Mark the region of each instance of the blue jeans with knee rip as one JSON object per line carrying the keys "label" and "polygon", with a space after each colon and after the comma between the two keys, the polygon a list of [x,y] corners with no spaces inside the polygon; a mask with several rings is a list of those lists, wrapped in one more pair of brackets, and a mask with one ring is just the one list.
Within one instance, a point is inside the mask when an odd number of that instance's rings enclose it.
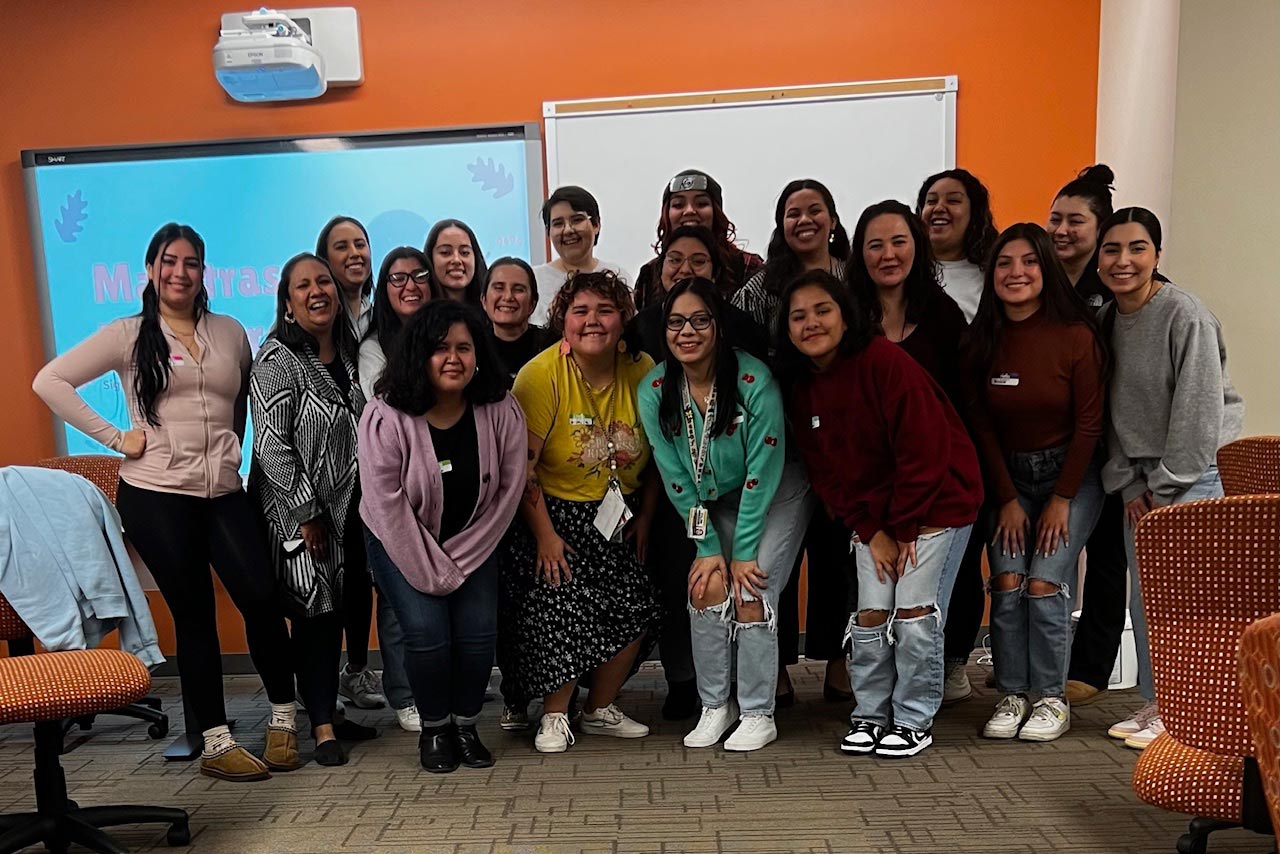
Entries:
{"label": "blue jeans with knee rip", "polygon": [[[908,564],[900,579],[879,580],[869,546],[855,539],[854,550],[858,581],[858,611],[851,617],[847,635],[852,641],[849,671],[856,702],[852,718],[884,726],[894,724],[920,731],[929,729],[943,698],[944,664],[944,630],[947,605],[971,531],[972,524],[919,536],[916,541],[916,565]],[[879,626],[862,626],[856,623],[861,612],[884,611],[890,616]],[[921,617],[897,617],[897,610],[932,609]]]}
{"label": "blue jeans with knee rip", "polygon": [[[690,625],[692,650],[700,698],[705,708],[720,708],[729,701],[736,653],[737,691],[741,715],[773,715],[778,668],[777,606],[804,538],[805,524],[813,509],[813,500],[802,462],[789,460],[783,467],[781,482],[770,506],[756,561],[767,576],[762,589],[764,622],[738,622],[731,591],[725,602],[699,611],[690,602]],[[720,540],[726,563],[731,559],[741,490],[709,504],[710,521]],[[744,601],[755,601],[753,596],[744,594]]]}
{"label": "blue jeans with knee rip", "polygon": [[[1002,543],[994,542],[988,549],[991,572],[991,635],[996,683],[1001,692],[1063,698],[1071,647],[1072,586],[1076,578],[1079,557],[1100,516],[1105,498],[1097,462],[1091,463],[1069,505],[1067,543],[1057,542],[1055,551],[1042,555],[1035,548],[1040,517],[1052,497],[1067,454],[1066,446],[1042,451],[1010,454],[1005,461],[1021,507],[1031,525],[1024,537],[1024,550],[1018,554],[1002,551]],[[1052,593],[1036,594],[1029,591],[1031,581],[1043,581],[1058,588]],[[996,580],[1004,573],[1020,577],[1013,589],[998,589]],[[988,529],[993,537],[998,523],[999,507],[993,507]]]}

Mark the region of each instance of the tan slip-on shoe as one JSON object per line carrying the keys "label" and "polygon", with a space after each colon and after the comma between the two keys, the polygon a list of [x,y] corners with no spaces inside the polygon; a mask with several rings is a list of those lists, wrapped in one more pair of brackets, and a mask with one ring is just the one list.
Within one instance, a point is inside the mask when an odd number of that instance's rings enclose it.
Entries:
{"label": "tan slip-on shoe", "polygon": [[288,772],[300,768],[302,764],[299,755],[297,731],[269,726],[267,730],[266,742],[263,757],[266,767],[275,772]]}
{"label": "tan slip-on shoe", "polygon": [[1092,703],[1102,698],[1104,691],[1084,682],[1075,680],[1068,680],[1066,684],[1066,699],[1071,706],[1084,706]]}
{"label": "tan slip-on shoe", "polygon": [[242,747],[234,744],[214,755],[201,757],[200,773],[206,776],[234,782],[247,782],[267,779],[271,776],[268,767],[258,758]]}

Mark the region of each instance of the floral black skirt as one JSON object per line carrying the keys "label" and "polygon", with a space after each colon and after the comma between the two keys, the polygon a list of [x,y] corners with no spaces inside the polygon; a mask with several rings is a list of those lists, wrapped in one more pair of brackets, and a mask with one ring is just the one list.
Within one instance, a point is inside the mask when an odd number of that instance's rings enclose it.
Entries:
{"label": "floral black skirt", "polygon": [[504,677],[503,692],[509,698],[535,699],[545,696],[609,660],[638,637],[645,636],[642,655],[654,646],[659,626],[659,608],[651,577],[636,556],[632,542],[610,543],[603,538],[593,524],[600,502],[578,502],[544,496],[552,523],[557,533],[575,553],[568,556],[572,579],[553,587],[536,570],[536,541],[524,522],[515,522],[500,548],[499,663]]}

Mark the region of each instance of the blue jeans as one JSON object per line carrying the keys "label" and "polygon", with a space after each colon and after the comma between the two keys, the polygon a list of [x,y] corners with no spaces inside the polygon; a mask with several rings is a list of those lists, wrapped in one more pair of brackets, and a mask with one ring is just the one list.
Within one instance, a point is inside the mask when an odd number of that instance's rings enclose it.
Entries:
{"label": "blue jeans", "polygon": [[[990,618],[995,677],[1000,691],[1007,694],[1037,694],[1044,697],[1064,697],[1070,655],[1072,592],[1080,555],[1099,518],[1105,498],[1097,462],[1090,464],[1069,507],[1067,545],[1058,544],[1057,552],[1045,555],[1035,552],[1038,523],[1043,510],[1051,498],[1068,450],[1064,447],[1042,451],[1010,454],[1006,463],[1018,495],[1018,501],[1031,523],[1025,542],[1026,550],[1017,555],[1003,553],[999,542],[988,548],[992,582]],[[1022,579],[1017,587],[1007,590],[997,589],[993,583],[1000,574],[1015,574]],[[1030,579],[1057,585],[1057,592],[1049,594],[1031,594],[1028,589]],[[1000,508],[994,508],[989,528],[994,535]]]}
{"label": "blue jeans", "polygon": [[[729,701],[736,653],[738,702],[742,715],[773,715],[778,668],[777,607],[803,541],[805,524],[813,510],[812,496],[802,463],[790,460],[784,465],[781,481],[770,508],[756,558],[767,578],[762,590],[765,622],[737,622],[732,593],[724,603],[698,611],[690,604],[690,634],[699,695],[705,708],[720,708]],[[710,522],[719,537],[726,562],[731,558],[741,490],[709,504]],[[755,598],[744,594],[744,601]]]}
{"label": "blue jeans", "polygon": [[496,555],[491,555],[459,588],[444,596],[433,596],[419,591],[406,580],[376,537],[366,530],[366,540],[371,570],[379,589],[389,601],[404,634],[405,661],[409,684],[424,726],[442,725],[451,719],[472,723],[482,707],[494,659],[497,632],[498,568]]}
{"label": "blue jeans", "polygon": [[[944,664],[944,630],[948,601],[972,530],[972,524],[920,536],[916,541],[916,566],[908,564],[902,578],[879,581],[869,547],[855,539],[854,550],[858,581],[858,612],[851,617],[847,634],[853,642],[849,670],[856,703],[852,718],[884,726],[891,723],[920,731],[929,729],[943,698]],[[859,626],[856,619],[863,611],[886,611],[890,614],[884,625]],[[914,618],[896,618],[896,611],[932,607],[932,612]]]}
{"label": "blue jeans", "polygon": [[[1125,523],[1125,544],[1129,565],[1129,609],[1132,625],[1138,665],[1138,687],[1141,695],[1148,703],[1156,701],[1151,665],[1148,631],[1143,605],[1135,544],[1135,529]],[[1172,503],[1181,504],[1197,500],[1224,497],[1223,489],[1217,465],[1211,465],[1198,481],[1176,498]],[[1140,459],[1135,461],[1143,480],[1159,465],[1159,459]]]}
{"label": "blue jeans", "polygon": [[413,706],[414,701],[405,666],[404,634],[390,601],[384,592],[378,587],[376,599],[376,615],[379,644],[382,660],[382,681],[384,693],[393,709],[400,710]]}

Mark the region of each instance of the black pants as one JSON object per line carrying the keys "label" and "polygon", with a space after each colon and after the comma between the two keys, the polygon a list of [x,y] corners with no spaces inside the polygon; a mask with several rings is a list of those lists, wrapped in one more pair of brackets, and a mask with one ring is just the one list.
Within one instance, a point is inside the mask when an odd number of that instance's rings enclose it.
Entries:
{"label": "black pants", "polygon": [[1128,590],[1123,501],[1118,493],[1107,496],[1100,518],[1086,545],[1086,596],[1072,646],[1068,679],[1084,682],[1098,689],[1107,689],[1121,641],[1127,607]]}
{"label": "black pants", "polygon": [[260,515],[243,490],[210,499],[138,488],[120,480],[116,504],[129,538],[152,574],[173,616],[176,637],[177,662],[182,690],[201,732],[226,723],[221,659],[211,564],[244,620],[250,655],[272,703],[292,703],[294,695],[293,669],[288,654],[288,636],[276,595],[276,583]]}
{"label": "black pants", "polygon": [[370,637],[374,606],[372,577],[369,571],[366,552],[362,535],[362,523],[358,514],[359,492],[353,499],[345,530],[347,532],[345,554],[347,562],[343,582],[342,626],[345,631],[348,667],[353,673],[368,666]]}
{"label": "black pants", "polygon": [[310,617],[294,617],[290,618],[292,661],[297,674],[298,691],[308,714],[313,729],[334,722],[338,685],[338,669],[341,656],[343,625],[343,614],[337,611]]}
{"label": "black pants", "polygon": [[979,530],[986,515],[983,511],[975,524],[959,568],[949,601],[944,630],[944,657],[946,662],[967,662],[982,624],[986,601],[984,585],[981,571],[982,559],[987,539]]}
{"label": "black pants", "polygon": [[849,554],[850,533],[840,521],[831,519],[820,505],[815,511],[806,530],[804,547],[779,602],[779,661],[782,666],[798,661],[799,643],[798,586],[800,562],[806,555],[808,562],[808,583],[805,640],[805,658],[812,660],[832,660],[844,657],[842,642],[850,614],[856,609],[857,584]]}
{"label": "black pants", "polygon": [[647,563],[658,597],[661,612],[661,633],[659,639],[659,655],[668,682],[683,682],[695,679],[688,608],[688,580],[690,568],[696,556],[696,544],[686,535],[685,522],[664,495],[654,517],[649,538]]}

